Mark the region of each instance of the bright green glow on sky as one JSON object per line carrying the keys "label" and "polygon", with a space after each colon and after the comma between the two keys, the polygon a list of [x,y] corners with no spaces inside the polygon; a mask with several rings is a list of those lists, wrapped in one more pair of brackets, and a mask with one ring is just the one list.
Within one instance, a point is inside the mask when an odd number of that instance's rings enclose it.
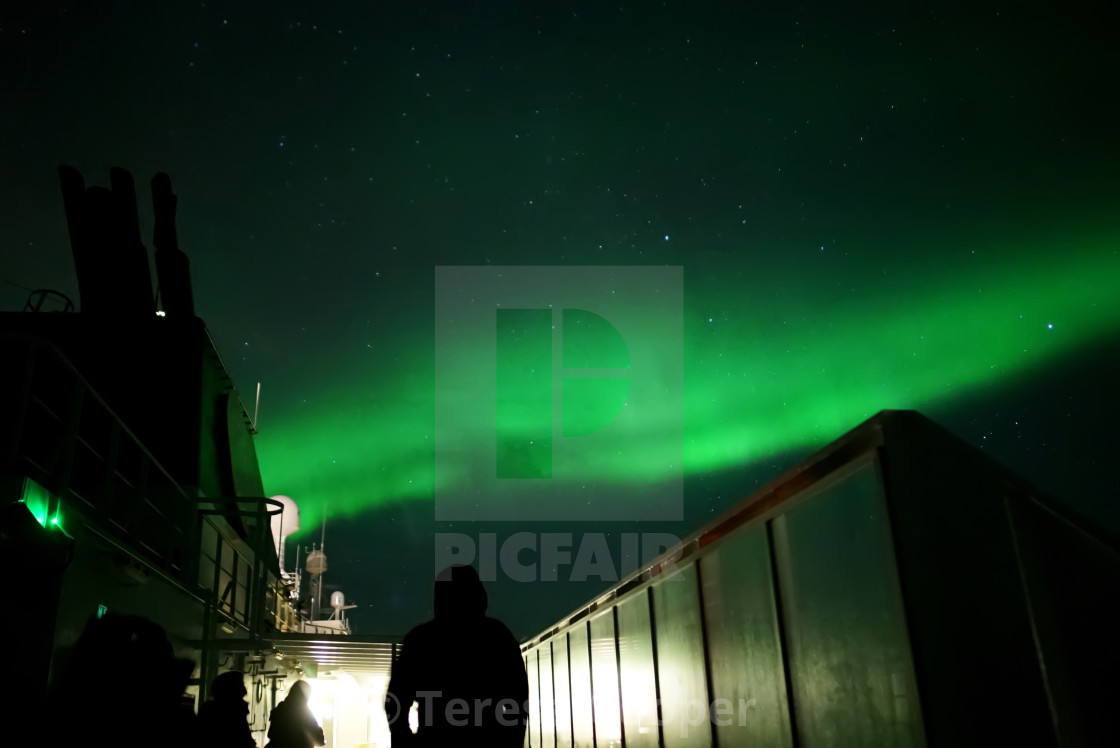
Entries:
{"label": "bright green glow on sky", "polygon": [[[1019,260],[953,267],[948,261],[919,280],[900,281],[888,276],[857,294],[838,288],[835,301],[822,304],[822,278],[816,277],[797,294],[798,283],[773,283],[781,292],[761,293],[758,284],[728,292],[728,281],[713,273],[710,289],[685,266],[685,314],[684,471],[690,474],[733,467],[792,448],[821,446],[883,408],[928,408],[977,389],[1009,384],[1063,357],[1120,334],[1120,254],[1111,238],[1043,257],[1025,255]],[[430,351],[409,368],[401,357],[399,385],[389,387],[323,382],[334,398],[312,417],[283,418],[257,438],[266,489],[296,498],[306,518],[320,516],[325,502],[332,517],[352,514],[377,503],[431,498],[433,490],[433,407]],[[620,463],[603,450],[584,454],[587,477],[630,484],[661,479],[678,470],[679,446],[659,435],[672,423],[673,414],[648,408],[614,424],[619,439],[640,441],[643,460]],[[476,427],[461,434],[461,453],[468,457],[493,436],[482,417]],[[457,356],[467,363],[479,353],[465,340]],[[448,475],[468,475],[467,465]]]}

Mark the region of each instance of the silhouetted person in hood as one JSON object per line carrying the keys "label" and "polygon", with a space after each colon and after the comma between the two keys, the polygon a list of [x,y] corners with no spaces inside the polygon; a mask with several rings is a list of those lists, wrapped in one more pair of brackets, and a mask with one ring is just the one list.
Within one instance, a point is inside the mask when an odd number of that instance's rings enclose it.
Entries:
{"label": "silhouetted person in hood", "polygon": [[[385,706],[395,748],[449,748],[453,747],[522,748],[526,728],[528,681],[518,642],[504,624],[486,616],[487,595],[474,567],[455,565],[443,570],[437,577],[434,594],[434,619],[411,630],[406,636],[400,654],[394,663]],[[408,726],[408,712],[414,702],[418,704],[419,726],[414,736]]]}
{"label": "silhouetted person in hood", "polygon": [[211,698],[200,707],[198,715],[200,739],[199,745],[208,748],[257,748],[248,721],[249,705],[245,700],[247,692],[244,682],[244,674],[239,671],[230,671],[221,674],[214,679],[211,686]]}
{"label": "silhouetted person in hood", "polygon": [[145,618],[107,613],[102,617],[90,619],[74,645],[60,655],[52,674],[49,701],[57,716],[41,726],[43,738],[15,741],[61,748],[104,743],[119,748],[148,748],[156,743],[171,748],[194,748],[198,746],[193,698],[187,704],[184,695],[195,666],[191,660],[177,657],[164,628]]}
{"label": "silhouetted person in hood", "polygon": [[312,748],[325,745],[325,737],[322,729],[313,716],[307,703],[310,693],[310,687],[305,681],[297,681],[290,690],[287,698],[275,707],[271,712],[267,748]]}

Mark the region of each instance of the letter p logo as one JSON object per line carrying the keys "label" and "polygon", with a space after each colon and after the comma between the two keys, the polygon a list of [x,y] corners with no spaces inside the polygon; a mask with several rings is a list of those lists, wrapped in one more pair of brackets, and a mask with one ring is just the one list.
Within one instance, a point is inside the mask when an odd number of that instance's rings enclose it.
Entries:
{"label": "letter p logo", "polygon": [[682,515],[682,272],[676,267],[578,268],[533,267],[441,267],[436,270],[436,376],[435,491],[437,520],[499,520],[594,519],[675,520]]}
{"label": "letter p logo", "polygon": [[[630,357],[626,344],[618,330],[599,314],[581,309],[498,309],[496,332],[497,478],[552,478],[553,440],[586,436],[604,428],[628,406]],[[554,402],[557,392],[553,367],[554,339],[562,339],[561,416],[560,434],[555,434]]]}

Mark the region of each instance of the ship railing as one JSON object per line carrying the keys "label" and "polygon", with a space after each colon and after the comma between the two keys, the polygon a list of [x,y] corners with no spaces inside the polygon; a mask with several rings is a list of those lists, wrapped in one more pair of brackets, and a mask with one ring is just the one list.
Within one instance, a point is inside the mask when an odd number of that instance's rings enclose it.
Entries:
{"label": "ship railing", "polygon": [[[198,499],[181,487],[53,343],[37,336],[5,333],[0,340],[0,440],[0,472],[25,476],[43,487],[48,495],[45,518],[65,528],[69,516],[191,595],[210,603],[224,627],[259,632],[264,624],[279,630],[293,626],[294,610],[280,597],[271,532],[271,517],[283,511],[280,503],[267,498]],[[221,515],[240,514],[251,532],[247,542],[239,537]]]}
{"label": "ship railing", "polygon": [[[279,503],[262,498],[201,499],[191,496],[167,471],[52,342],[32,335],[2,334],[0,342],[0,410],[0,469],[4,474],[26,476],[47,490],[46,518],[64,528],[71,520],[79,520],[90,530],[217,611],[220,625],[245,630],[259,630],[263,622],[279,629],[294,616],[265,589],[279,585],[270,567],[270,518],[283,510]],[[232,512],[250,520],[250,542],[243,541],[221,517]],[[258,562],[265,564],[263,573],[252,571]]]}
{"label": "ship railing", "polygon": [[[225,629],[238,627],[252,634],[262,633],[266,624],[271,628],[277,628],[284,611],[279,599],[280,573],[271,531],[271,518],[283,515],[283,505],[277,500],[264,497],[231,497],[198,500],[197,517],[198,527],[197,580],[209,592],[208,596]],[[249,532],[243,540],[226,523],[221,523],[226,530],[219,529],[220,518],[242,517]]]}
{"label": "ship railing", "polygon": [[187,492],[168,473],[59,350],[49,341],[29,335],[0,334],[0,359],[6,363],[0,369],[0,469],[11,475],[23,474],[43,486],[50,494],[47,517],[61,525],[71,511],[83,519],[90,530],[138,555],[145,564],[194,593],[197,585],[188,573],[195,506]]}

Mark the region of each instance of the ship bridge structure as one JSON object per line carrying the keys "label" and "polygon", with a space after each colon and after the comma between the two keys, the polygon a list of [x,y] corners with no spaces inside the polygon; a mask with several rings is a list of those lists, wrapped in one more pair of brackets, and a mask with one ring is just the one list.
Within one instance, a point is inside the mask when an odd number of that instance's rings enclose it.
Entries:
{"label": "ship bridge structure", "polygon": [[381,702],[395,645],[393,638],[351,638],[340,595],[334,613],[319,620],[298,605],[298,575],[284,572],[281,549],[290,499],[265,496],[255,449],[256,413],[249,411],[205,323],[195,315],[188,257],[180,250],[174,224],[177,199],[165,174],[151,181],[157,290],[153,292],[148,251],[141,242],[135,185],[128,171],[112,169],[109,187],[87,186],[78,171],[62,166],[60,176],[80,296],[79,304],[48,288],[33,292],[23,312],[0,312],[0,550],[30,569],[27,600],[6,596],[1,631],[15,646],[10,663],[24,685],[9,703],[14,714],[51,713],[45,698],[52,667],[92,621],[107,614],[145,617],[165,630],[177,655],[196,662],[187,694],[201,704],[215,675],[231,669],[246,673],[251,725],[260,746],[266,742],[268,714],[296,678],[313,685],[313,701],[332,745],[358,745],[388,731],[381,713],[367,720],[369,699]]}
{"label": "ship bridge structure", "polygon": [[945,430],[914,411],[885,411],[764,487],[649,565],[523,644],[531,695],[526,745],[543,748],[789,746],[1101,746],[1115,742],[1120,665],[1116,604],[1120,589],[1120,544]]}

